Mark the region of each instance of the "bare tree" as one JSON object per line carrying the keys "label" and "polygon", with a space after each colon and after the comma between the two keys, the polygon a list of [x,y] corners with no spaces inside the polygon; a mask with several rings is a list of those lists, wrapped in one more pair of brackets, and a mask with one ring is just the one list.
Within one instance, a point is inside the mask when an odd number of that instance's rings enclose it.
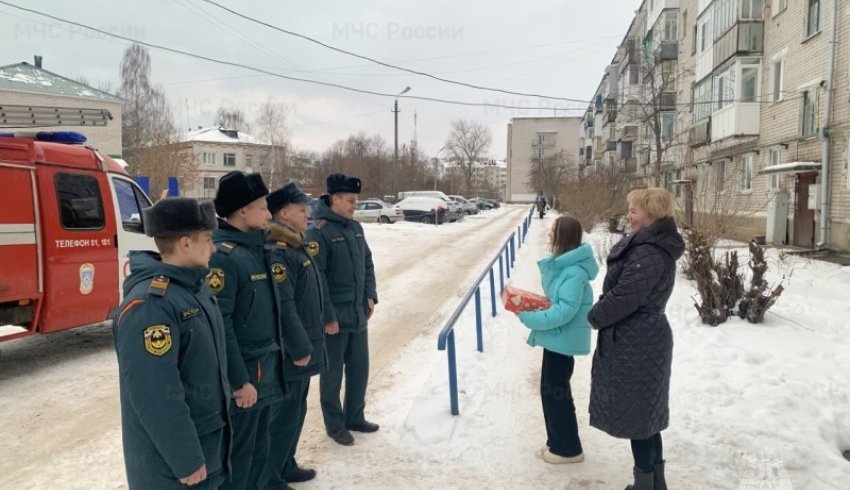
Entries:
{"label": "bare tree", "polygon": [[570,178],[578,177],[578,167],[575,161],[575,156],[569,152],[562,150],[557,153],[538,160],[532,163],[528,177],[528,184],[533,188],[542,191],[547,200],[554,208],[558,208],[559,196],[561,190],[568,182]]}
{"label": "bare tree", "polygon": [[267,178],[270,186],[275,186],[278,180],[282,182],[289,178],[288,159],[290,151],[289,132],[287,121],[291,108],[284,102],[275,102],[269,97],[261,107],[255,123],[256,136],[260,138],[269,148],[264,163],[267,167],[261,171],[267,174]]}
{"label": "bare tree", "polygon": [[449,160],[457,165],[462,170],[463,180],[466,192],[472,190],[473,164],[485,158],[492,142],[492,137],[490,129],[479,121],[459,119],[452,122],[450,132],[445,143],[445,151],[449,156]]}

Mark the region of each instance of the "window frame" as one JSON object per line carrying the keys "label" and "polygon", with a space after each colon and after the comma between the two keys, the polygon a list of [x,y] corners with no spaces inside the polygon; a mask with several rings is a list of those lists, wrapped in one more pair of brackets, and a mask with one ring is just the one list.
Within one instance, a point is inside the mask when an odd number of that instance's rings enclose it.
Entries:
{"label": "window frame", "polygon": [[715,172],[716,182],[715,181],[716,190],[718,194],[725,194],[726,166],[727,159],[722,159],[715,162],[716,168]]}
{"label": "window frame", "polygon": [[[769,150],[768,155],[768,159],[766,163],[766,168],[781,164],[782,160],[781,149],[778,147],[774,147]],[[774,173],[767,175],[767,187],[768,191],[777,191],[779,188],[779,175]]]}
{"label": "window frame", "polygon": [[[80,231],[103,230],[106,226],[106,217],[103,199],[103,193],[100,186],[100,182],[95,176],[83,173],[63,172],[56,172],[53,177],[54,190],[59,212],[58,217],[59,222],[63,229],[67,231]],[[67,185],[59,180],[66,179],[86,180],[94,183],[94,187],[87,188],[90,190],[96,189],[98,195],[89,198],[96,198],[97,208],[99,211],[100,226],[80,227],[69,227],[66,222],[62,210],[63,199],[60,190],[68,189]],[[68,201],[72,203],[69,209],[74,210],[73,201]]]}
{"label": "window frame", "polygon": [[236,167],[236,153],[223,153],[223,166],[226,167]]}
{"label": "window frame", "polygon": [[[801,137],[808,138],[816,136],[819,130],[817,118],[817,91],[815,86],[811,86],[802,90],[801,105],[801,112],[800,133]],[[808,127],[807,120],[807,102],[811,101],[811,132],[807,131]]]}
{"label": "window frame", "polygon": [[[823,19],[822,4],[821,0],[808,0],[806,7],[806,39],[813,37],[822,31],[822,21]],[[817,11],[816,25],[814,30],[812,30],[812,9],[813,5],[816,5]]]}
{"label": "window frame", "polygon": [[739,176],[739,189],[740,193],[751,193],[752,191],[753,174],[755,155],[755,153],[744,153],[740,159]]}

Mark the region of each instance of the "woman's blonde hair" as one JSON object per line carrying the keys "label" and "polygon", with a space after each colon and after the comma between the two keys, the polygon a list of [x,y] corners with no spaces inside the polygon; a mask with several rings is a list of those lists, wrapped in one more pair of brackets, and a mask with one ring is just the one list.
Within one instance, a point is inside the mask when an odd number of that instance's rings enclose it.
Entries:
{"label": "woman's blonde hair", "polygon": [[627,196],[627,202],[631,205],[636,205],[643,209],[652,220],[657,221],[663,218],[673,216],[674,204],[674,199],[672,194],[663,188],[655,187],[650,188],[633,190]]}

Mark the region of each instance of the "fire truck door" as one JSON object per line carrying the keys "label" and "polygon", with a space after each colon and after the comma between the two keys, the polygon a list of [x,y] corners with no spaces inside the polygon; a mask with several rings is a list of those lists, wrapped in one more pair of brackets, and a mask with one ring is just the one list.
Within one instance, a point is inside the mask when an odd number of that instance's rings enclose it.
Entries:
{"label": "fire truck door", "polygon": [[47,332],[103,322],[119,304],[118,277],[118,254],[115,242],[116,226],[110,187],[105,173],[80,171],[51,166],[43,166],[37,170],[43,219],[42,226],[45,248],[45,303],[41,320],[41,331]]}

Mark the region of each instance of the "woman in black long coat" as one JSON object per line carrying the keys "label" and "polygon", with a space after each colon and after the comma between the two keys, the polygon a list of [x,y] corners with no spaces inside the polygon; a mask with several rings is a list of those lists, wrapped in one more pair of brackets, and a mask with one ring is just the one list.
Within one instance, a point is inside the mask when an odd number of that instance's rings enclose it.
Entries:
{"label": "woman in black long coat", "polygon": [[607,273],[603,286],[603,293],[588,315],[592,327],[598,330],[597,344],[593,359],[590,404],[590,425],[618,438],[630,439],[634,462],[634,483],[626,488],[633,490],[666,490],[661,433],[669,424],[669,391],[673,345],[672,332],[665,314],[665,307],[674,287],[677,259],[684,253],[684,242],[672,217],[674,201],[670,193],[659,187],[632,191],[628,196],[630,233],[613,247],[607,259]]}

